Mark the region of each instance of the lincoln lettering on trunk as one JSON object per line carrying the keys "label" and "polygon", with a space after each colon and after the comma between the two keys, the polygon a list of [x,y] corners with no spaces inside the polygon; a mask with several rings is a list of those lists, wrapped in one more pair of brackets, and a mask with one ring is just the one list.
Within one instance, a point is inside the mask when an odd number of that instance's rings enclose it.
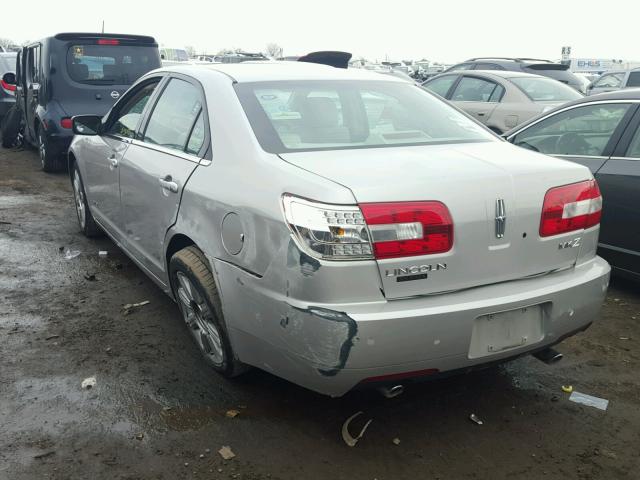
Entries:
{"label": "lincoln lettering on trunk", "polygon": [[447,269],[447,263],[438,263],[436,264],[414,265],[412,266],[397,268],[390,270],[386,270],[385,275],[387,277],[395,277],[407,275],[413,275],[424,274],[430,272]]}

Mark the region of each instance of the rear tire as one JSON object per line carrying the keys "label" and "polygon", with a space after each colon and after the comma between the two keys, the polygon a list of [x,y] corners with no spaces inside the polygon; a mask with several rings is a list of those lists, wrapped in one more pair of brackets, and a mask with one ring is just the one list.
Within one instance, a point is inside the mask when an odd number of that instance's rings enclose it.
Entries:
{"label": "rear tire", "polygon": [[10,148],[15,146],[20,129],[21,113],[15,105],[11,107],[3,118],[1,127],[2,131],[2,146],[5,148]]}
{"label": "rear tire", "polygon": [[72,185],[77,216],[80,228],[84,235],[88,237],[95,237],[101,235],[102,232],[100,228],[95,222],[94,218],[89,208],[82,180],[77,164],[74,162],[72,177]]}
{"label": "rear tire", "polygon": [[219,296],[211,270],[203,253],[196,246],[189,246],[179,251],[171,258],[169,267],[170,273],[170,279],[174,294],[186,324],[205,360],[215,371],[228,378],[237,376],[248,370],[248,366],[237,360],[231,346]]}
{"label": "rear tire", "polygon": [[63,155],[59,154],[54,154],[51,150],[46,134],[43,132],[43,128],[39,127],[37,135],[38,142],[38,149],[40,160],[41,160],[42,170],[48,173],[58,172],[63,170],[65,164]]}

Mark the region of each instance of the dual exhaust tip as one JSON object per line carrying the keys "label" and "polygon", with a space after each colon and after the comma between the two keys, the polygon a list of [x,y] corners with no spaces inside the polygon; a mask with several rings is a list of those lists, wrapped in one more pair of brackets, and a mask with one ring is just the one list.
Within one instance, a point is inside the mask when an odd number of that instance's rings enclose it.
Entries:
{"label": "dual exhaust tip", "polygon": [[[534,357],[548,365],[556,363],[563,359],[563,354],[551,348],[546,348],[533,354]],[[387,386],[378,387],[378,392],[386,398],[394,398],[400,395],[404,392],[404,385],[396,385],[391,387]]]}

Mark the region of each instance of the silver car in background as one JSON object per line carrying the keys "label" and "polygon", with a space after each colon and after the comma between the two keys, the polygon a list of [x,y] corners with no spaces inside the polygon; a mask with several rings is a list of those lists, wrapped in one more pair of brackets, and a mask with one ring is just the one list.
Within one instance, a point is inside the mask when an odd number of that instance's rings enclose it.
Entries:
{"label": "silver car in background", "polygon": [[556,80],[533,74],[509,71],[455,71],[434,77],[423,83],[424,87],[450,101],[499,135],[532,118],[567,102],[581,98],[583,95],[576,90]]}
{"label": "silver car in background", "polygon": [[403,80],[357,69],[343,70],[312,63],[251,64],[171,67],[153,71],[134,84],[105,117],[79,116],[72,121],[77,135],[69,151],[69,166],[80,227],[89,237],[105,231],[148,276],[177,301],[188,328],[210,366],[229,378],[253,365],[320,393],[339,396],[359,385],[395,385],[416,378],[469,369],[547,349],[568,336],[586,329],[597,317],[609,280],[610,265],[596,255],[601,205],[599,190],[588,168],[531,152],[504,142],[436,96]]}

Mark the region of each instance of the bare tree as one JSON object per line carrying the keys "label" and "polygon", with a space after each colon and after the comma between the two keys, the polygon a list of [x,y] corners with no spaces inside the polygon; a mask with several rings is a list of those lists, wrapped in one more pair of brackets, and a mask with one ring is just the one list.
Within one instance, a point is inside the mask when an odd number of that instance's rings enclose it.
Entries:
{"label": "bare tree", "polygon": [[194,47],[189,45],[190,46],[185,46],[185,50],[190,58],[192,58],[196,56],[196,50]]}
{"label": "bare tree", "polygon": [[266,46],[266,54],[269,56],[274,58],[278,58],[282,56],[283,49],[278,44],[274,43],[268,43]]}
{"label": "bare tree", "polygon": [[0,37],[0,47],[4,47],[5,49],[10,46],[13,45],[17,44],[10,39]]}

